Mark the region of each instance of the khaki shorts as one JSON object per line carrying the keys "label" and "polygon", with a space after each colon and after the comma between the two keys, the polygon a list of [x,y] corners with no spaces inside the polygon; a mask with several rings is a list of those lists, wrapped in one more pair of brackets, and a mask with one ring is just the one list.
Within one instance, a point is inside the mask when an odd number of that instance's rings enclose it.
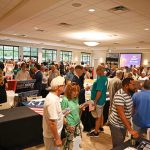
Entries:
{"label": "khaki shorts", "polygon": [[103,109],[104,105],[100,106],[102,105],[96,105],[96,109],[92,111],[91,112],[92,116],[95,118],[100,118],[103,114]]}

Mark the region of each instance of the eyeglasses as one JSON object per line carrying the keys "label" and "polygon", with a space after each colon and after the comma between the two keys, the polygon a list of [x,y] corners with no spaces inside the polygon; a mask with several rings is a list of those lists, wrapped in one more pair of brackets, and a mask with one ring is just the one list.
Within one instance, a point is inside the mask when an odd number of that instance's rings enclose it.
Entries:
{"label": "eyeglasses", "polygon": [[77,85],[79,84],[75,82],[71,82],[72,87],[73,85]]}

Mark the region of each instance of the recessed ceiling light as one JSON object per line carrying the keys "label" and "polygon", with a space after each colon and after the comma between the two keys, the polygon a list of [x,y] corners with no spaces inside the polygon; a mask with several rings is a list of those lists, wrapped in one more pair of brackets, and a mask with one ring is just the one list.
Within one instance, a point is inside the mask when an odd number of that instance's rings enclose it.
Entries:
{"label": "recessed ceiling light", "polygon": [[147,31],[150,29],[148,28],[143,29],[146,31]]}
{"label": "recessed ceiling light", "polygon": [[89,9],[89,12],[95,12],[95,9]]}
{"label": "recessed ceiling light", "polygon": [[40,29],[39,28],[35,26],[34,29],[36,30]]}
{"label": "recessed ceiling light", "polygon": [[85,45],[90,46],[96,46],[100,44],[99,42],[83,42]]}

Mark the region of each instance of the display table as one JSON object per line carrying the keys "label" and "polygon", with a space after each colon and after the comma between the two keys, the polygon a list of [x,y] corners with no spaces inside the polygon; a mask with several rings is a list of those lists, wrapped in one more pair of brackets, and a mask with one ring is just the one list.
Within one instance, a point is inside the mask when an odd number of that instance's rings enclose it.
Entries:
{"label": "display table", "polygon": [[0,150],[18,150],[29,147],[44,143],[43,142],[42,129],[42,116],[36,113],[27,107],[17,107],[15,108],[14,108],[3,110],[0,111],[0,114],[2,114],[5,116],[0,118]]}
{"label": "display table", "polygon": [[[113,150],[123,150],[127,148],[128,147],[132,147],[137,148],[140,144],[142,142],[148,142],[149,144],[150,141],[147,140],[142,138],[140,138],[136,140],[135,145],[136,146],[132,146],[131,143],[131,141],[129,140],[124,143],[124,144],[112,149]],[[142,150],[144,149],[140,149],[140,148],[137,150]]]}

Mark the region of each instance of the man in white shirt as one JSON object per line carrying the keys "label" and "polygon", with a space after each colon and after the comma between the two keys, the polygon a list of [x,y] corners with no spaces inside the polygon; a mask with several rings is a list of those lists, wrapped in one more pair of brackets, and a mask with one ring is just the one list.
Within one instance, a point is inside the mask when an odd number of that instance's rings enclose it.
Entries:
{"label": "man in white shirt", "polygon": [[43,130],[44,142],[46,149],[47,150],[59,150],[59,146],[63,145],[62,144],[61,137],[60,138],[61,131],[63,127],[63,114],[61,109],[60,100],[60,96],[64,91],[65,80],[63,77],[59,76],[55,78],[51,81],[51,91],[47,96],[44,105],[43,123]]}

